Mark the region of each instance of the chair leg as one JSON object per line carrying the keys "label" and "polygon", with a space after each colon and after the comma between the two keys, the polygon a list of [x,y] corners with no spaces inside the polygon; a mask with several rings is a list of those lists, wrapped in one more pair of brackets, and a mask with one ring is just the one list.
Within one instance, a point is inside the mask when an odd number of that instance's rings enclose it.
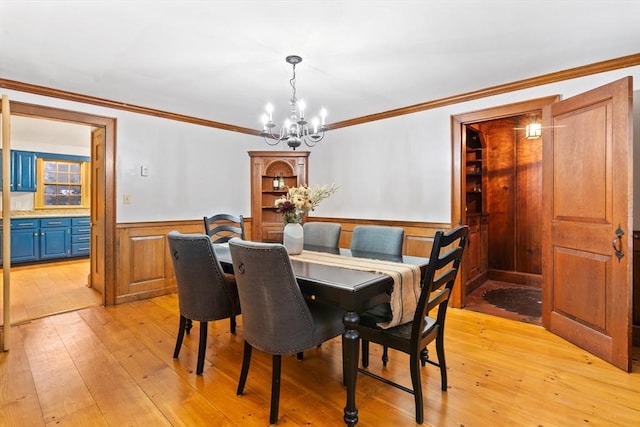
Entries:
{"label": "chair leg", "polygon": [[196,373],[198,375],[202,375],[204,366],[207,339],[208,329],[208,322],[204,322],[200,321],[200,336],[199,345],[197,366]]}
{"label": "chair leg", "polygon": [[368,367],[369,361],[369,342],[370,341],[362,340],[362,364],[364,368]]}
{"label": "chair leg", "polygon": [[179,328],[178,334],[176,339],[176,343],[173,356],[174,359],[178,358],[181,348],[185,331],[187,320],[184,316],[180,315]]}
{"label": "chair leg", "polygon": [[426,364],[429,360],[429,352],[427,348],[426,347],[421,350],[420,355],[421,365],[423,366],[427,365]]}
{"label": "chair leg", "polygon": [[386,366],[388,362],[389,359],[388,354],[388,348],[387,346],[383,346],[383,352],[381,360],[382,360],[383,366]]}
{"label": "chair leg", "polygon": [[276,424],[278,419],[279,398],[280,392],[281,364],[281,355],[273,355],[272,370],[272,384],[271,397],[270,420],[270,424]]}
{"label": "chair leg", "polygon": [[252,347],[246,340],[244,344],[243,360],[241,369],[241,373],[237,390],[237,395],[242,395],[244,390],[244,386],[245,386],[250,364],[252,351]]}
{"label": "chair leg", "polygon": [[235,316],[231,316],[230,319],[230,332],[233,334],[237,333],[236,332],[236,318]]}
{"label": "chair leg", "polygon": [[416,421],[417,424],[423,424],[424,418],[424,413],[422,392],[422,388],[420,376],[420,364],[419,355],[412,353],[410,357],[410,368],[411,378],[414,394],[415,407]]}
{"label": "chair leg", "polygon": [[447,375],[445,355],[444,348],[443,335],[441,332],[436,339],[436,351],[438,359],[438,364],[440,369],[441,377],[441,387],[442,391],[447,391],[448,386],[447,383]]}
{"label": "chair leg", "polygon": [[193,323],[191,319],[187,319],[186,324],[186,334],[189,335],[193,325]]}

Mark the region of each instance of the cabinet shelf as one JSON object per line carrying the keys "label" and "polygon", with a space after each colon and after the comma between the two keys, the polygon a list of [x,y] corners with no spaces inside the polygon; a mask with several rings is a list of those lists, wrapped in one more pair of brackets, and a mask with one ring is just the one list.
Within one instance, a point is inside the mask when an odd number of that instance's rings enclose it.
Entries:
{"label": "cabinet shelf", "polygon": [[470,215],[482,212],[484,199],[483,192],[485,173],[484,154],[482,146],[483,139],[479,131],[467,126],[467,146],[464,159],[466,184],[466,212]]}
{"label": "cabinet shelf", "polygon": [[[251,163],[251,213],[252,219],[251,240],[260,241],[281,241],[283,227],[282,214],[278,212],[275,206],[275,201],[285,196],[290,188],[308,183],[308,175],[307,168],[309,152],[299,151],[290,152],[278,151],[250,151]],[[273,189],[273,177],[283,178],[285,189]]]}

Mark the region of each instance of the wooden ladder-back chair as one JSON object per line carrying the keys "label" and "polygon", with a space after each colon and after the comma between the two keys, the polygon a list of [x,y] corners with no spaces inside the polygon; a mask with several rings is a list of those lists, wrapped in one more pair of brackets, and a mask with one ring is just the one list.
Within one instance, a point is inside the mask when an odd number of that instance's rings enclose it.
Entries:
{"label": "wooden ladder-back chair", "polygon": [[[358,330],[363,343],[374,342],[407,354],[410,358],[410,370],[413,389],[411,389],[375,374],[369,370],[359,369],[360,372],[414,395],[416,416],[416,423],[423,424],[424,416],[420,366],[429,363],[440,368],[442,392],[447,390],[447,377],[444,346],[444,330],[448,301],[458,273],[468,233],[468,226],[464,225],[445,233],[441,231],[436,232],[430,257],[415,314],[412,322],[385,329],[378,327],[375,321],[359,325]],[[426,345],[435,340],[438,362],[429,359]],[[368,368],[368,346],[363,346],[363,367]],[[430,317],[430,311],[437,308],[436,317]]]}
{"label": "wooden ladder-back chair", "polygon": [[244,219],[242,215],[237,216],[228,214],[217,214],[210,217],[203,217],[204,222],[205,232],[211,239],[213,243],[225,243],[233,237],[238,237],[244,240],[245,238],[245,234]]}

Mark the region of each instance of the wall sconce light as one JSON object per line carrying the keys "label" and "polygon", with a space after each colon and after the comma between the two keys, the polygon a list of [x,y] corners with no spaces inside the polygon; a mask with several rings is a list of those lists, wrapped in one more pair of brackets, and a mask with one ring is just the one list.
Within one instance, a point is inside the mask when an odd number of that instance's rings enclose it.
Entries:
{"label": "wall sconce light", "polygon": [[536,139],[540,137],[542,132],[542,127],[541,123],[530,123],[532,124],[527,124],[525,128],[525,135],[527,139]]}

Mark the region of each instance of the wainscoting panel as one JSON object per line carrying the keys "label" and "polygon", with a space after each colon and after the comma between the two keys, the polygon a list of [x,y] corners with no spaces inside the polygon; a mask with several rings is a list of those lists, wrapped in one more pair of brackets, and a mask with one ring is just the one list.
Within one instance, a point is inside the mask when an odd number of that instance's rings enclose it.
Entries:
{"label": "wainscoting panel", "polygon": [[182,221],[155,223],[136,223],[118,224],[117,229],[117,256],[116,263],[117,269],[116,304],[158,296],[176,291],[175,279],[166,236],[169,231],[175,230],[185,233],[203,233],[204,227],[202,220],[198,221]]}
{"label": "wainscoting panel", "polygon": [[[175,279],[166,236],[169,231],[175,230],[185,233],[203,233],[203,220],[132,223],[122,223],[117,225],[116,290],[116,304],[168,294],[176,291]],[[392,221],[362,220],[313,217],[313,221],[341,223],[343,227],[339,245],[346,248],[350,247],[352,231],[356,225],[382,225],[403,227],[405,231],[405,240],[403,246],[403,254],[427,257],[430,252],[434,234],[438,230],[450,228],[448,224],[423,223]],[[251,218],[245,218],[246,237],[251,240]]]}

